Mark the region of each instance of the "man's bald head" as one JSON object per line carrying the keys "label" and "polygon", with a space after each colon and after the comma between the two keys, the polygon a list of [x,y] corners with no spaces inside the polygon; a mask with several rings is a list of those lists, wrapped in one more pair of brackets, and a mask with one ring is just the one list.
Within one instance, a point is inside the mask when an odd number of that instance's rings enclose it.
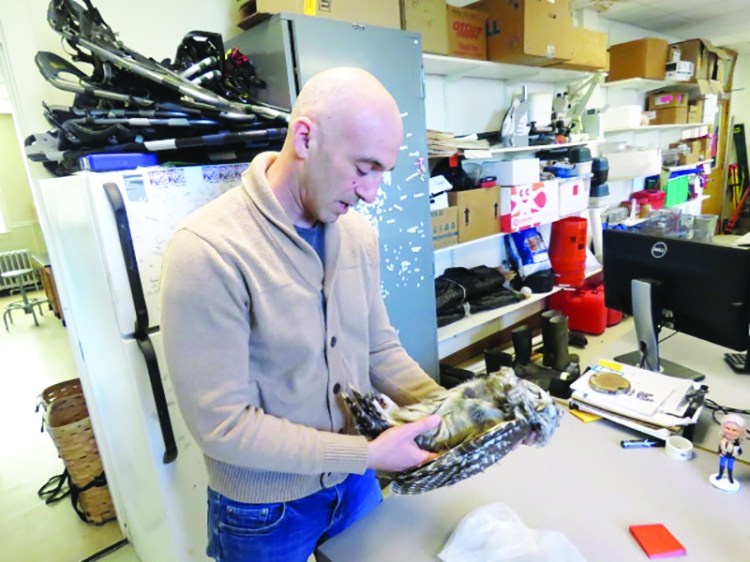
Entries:
{"label": "man's bald head", "polygon": [[338,67],[320,72],[309,79],[298,96],[290,120],[288,133],[280,154],[267,171],[267,178],[277,197],[295,224],[300,226],[332,222],[361,200],[371,203],[375,200],[382,174],[395,167],[403,138],[403,126],[400,112],[394,99],[385,87],[371,74],[361,69],[349,67]]}
{"label": "man's bald head", "polygon": [[400,114],[397,104],[388,90],[370,72],[354,67],[338,67],[319,72],[309,79],[302,89],[293,109],[290,122],[301,117],[306,117],[313,120],[326,131],[329,125],[340,126],[340,119],[355,117],[364,113],[388,120],[400,120]]}

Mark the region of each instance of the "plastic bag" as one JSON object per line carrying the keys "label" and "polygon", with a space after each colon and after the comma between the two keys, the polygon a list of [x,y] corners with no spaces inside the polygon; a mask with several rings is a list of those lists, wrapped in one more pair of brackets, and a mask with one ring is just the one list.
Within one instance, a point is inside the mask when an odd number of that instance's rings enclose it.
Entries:
{"label": "plastic bag", "polygon": [[540,271],[552,269],[552,265],[549,259],[549,254],[545,243],[541,234],[537,228],[533,227],[522,231],[512,233],[509,237],[509,248],[511,256],[516,265],[519,274],[523,280]]}
{"label": "plastic bag", "polygon": [[462,519],[438,556],[442,562],[586,562],[582,555],[563,533],[556,531],[530,529],[523,522],[505,503],[493,503],[479,508],[471,512]]}

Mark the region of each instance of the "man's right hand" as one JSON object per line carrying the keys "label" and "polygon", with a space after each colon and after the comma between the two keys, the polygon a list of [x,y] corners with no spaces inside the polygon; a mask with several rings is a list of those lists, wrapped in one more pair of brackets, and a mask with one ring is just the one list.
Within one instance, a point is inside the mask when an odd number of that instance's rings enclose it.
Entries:
{"label": "man's right hand", "polygon": [[375,439],[368,443],[368,468],[388,472],[400,472],[428,462],[438,457],[438,454],[419,448],[414,440],[419,435],[434,428],[441,422],[441,416],[434,414],[414,422],[390,428],[382,433]]}

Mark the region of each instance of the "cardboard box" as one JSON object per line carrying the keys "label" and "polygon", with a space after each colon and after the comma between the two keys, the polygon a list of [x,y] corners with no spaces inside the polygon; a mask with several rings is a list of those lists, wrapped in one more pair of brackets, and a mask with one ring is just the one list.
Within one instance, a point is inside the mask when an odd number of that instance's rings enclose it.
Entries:
{"label": "cardboard box", "polygon": [[691,148],[690,151],[695,154],[699,156],[699,160],[706,160],[711,159],[712,155],[711,153],[712,149],[711,139],[707,137],[703,137],[701,138],[683,142],[688,142]]}
{"label": "cardboard box", "polygon": [[285,12],[309,15],[356,23],[400,29],[401,25],[400,6],[400,0],[380,0],[376,2],[363,2],[356,0],[251,0],[242,6],[242,20],[238,25],[243,29],[247,29],[274,14],[281,12]]}
{"label": "cardboard box", "polygon": [[700,81],[715,82],[711,87],[723,90],[729,77],[725,70],[726,66],[731,64],[732,56],[725,50],[715,47],[710,41],[703,39],[693,39],[672,44],[671,48],[679,52],[680,60],[693,62],[694,70],[693,74],[696,82]]}
{"label": "cardboard box", "polygon": [[551,223],[559,218],[559,187],[557,179],[541,182],[500,188],[500,232],[516,232],[532,226],[536,226],[543,223]]}
{"label": "cardboard box", "polygon": [[595,71],[608,70],[609,66],[609,55],[607,51],[608,35],[606,32],[599,32],[581,28],[573,28],[572,33],[572,39],[573,43],[571,59],[556,66],[555,67],[576,70]]}
{"label": "cardboard box", "polygon": [[495,176],[497,185],[504,186],[517,185],[531,183],[535,183],[540,181],[540,162],[538,158],[524,158],[504,161],[490,162],[483,163],[482,168],[482,176]]}
{"label": "cardboard box", "polygon": [[588,207],[590,186],[590,178],[576,177],[571,178],[558,178],[559,188],[559,213],[560,217],[564,217],[586,211]]}
{"label": "cardboard box", "polygon": [[431,211],[432,229],[432,237],[433,249],[438,249],[454,245],[458,243],[458,238],[457,207],[448,207],[443,209]]}
{"label": "cardboard box", "polygon": [[645,38],[639,40],[613,45],[609,48],[610,60],[610,68],[608,78],[609,82],[635,78],[646,78],[660,80],[665,79],[665,68],[669,51],[669,45],[666,40],[657,38]]}
{"label": "cardboard box", "polygon": [[483,60],[487,59],[487,51],[485,29],[488,14],[475,10],[447,5],[445,0],[401,0],[402,29],[422,33],[423,52]]}
{"label": "cardboard box", "polygon": [[649,95],[647,104],[648,110],[655,110],[680,107],[687,107],[689,100],[688,94],[684,92],[672,91],[666,91]]}
{"label": "cardboard box", "polygon": [[457,207],[458,231],[458,242],[465,242],[499,233],[499,189],[497,186],[482,188],[448,193],[450,205]]}
{"label": "cardboard box", "polygon": [[702,123],[701,119],[703,111],[702,103],[700,106],[697,104],[693,104],[688,106],[688,123]]}
{"label": "cardboard box", "polygon": [[681,153],[678,155],[679,165],[688,165],[697,163],[703,159],[700,154],[694,153]]}
{"label": "cardboard box", "polygon": [[688,110],[686,105],[682,107],[671,107],[655,110],[655,119],[652,120],[651,124],[655,125],[668,124],[682,124],[688,122]]}
{"label": "cardboard box", "polygon": [[571,60],[573,56],[573,30],[572,17],[568,0],[481,0],[468,6],[489,15],[486,28],[488,59],[492,61],[528,65],[547,66]]}

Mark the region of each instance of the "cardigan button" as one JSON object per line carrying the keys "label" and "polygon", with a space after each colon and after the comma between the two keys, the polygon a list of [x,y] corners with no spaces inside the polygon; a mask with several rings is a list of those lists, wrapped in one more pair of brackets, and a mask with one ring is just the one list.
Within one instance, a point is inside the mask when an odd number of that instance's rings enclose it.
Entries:
{"label": "cardigan button", "polygon": [[332,348],[336,346],[337,340],[336,336],[332,336],[330,342],[330,344]]}
{"label": "cardigan button", "polygon": [[341,386],[339,382],[335,383],[332,389],[332,390],[334,394],[338,394],[340,392],[341,388]]}

